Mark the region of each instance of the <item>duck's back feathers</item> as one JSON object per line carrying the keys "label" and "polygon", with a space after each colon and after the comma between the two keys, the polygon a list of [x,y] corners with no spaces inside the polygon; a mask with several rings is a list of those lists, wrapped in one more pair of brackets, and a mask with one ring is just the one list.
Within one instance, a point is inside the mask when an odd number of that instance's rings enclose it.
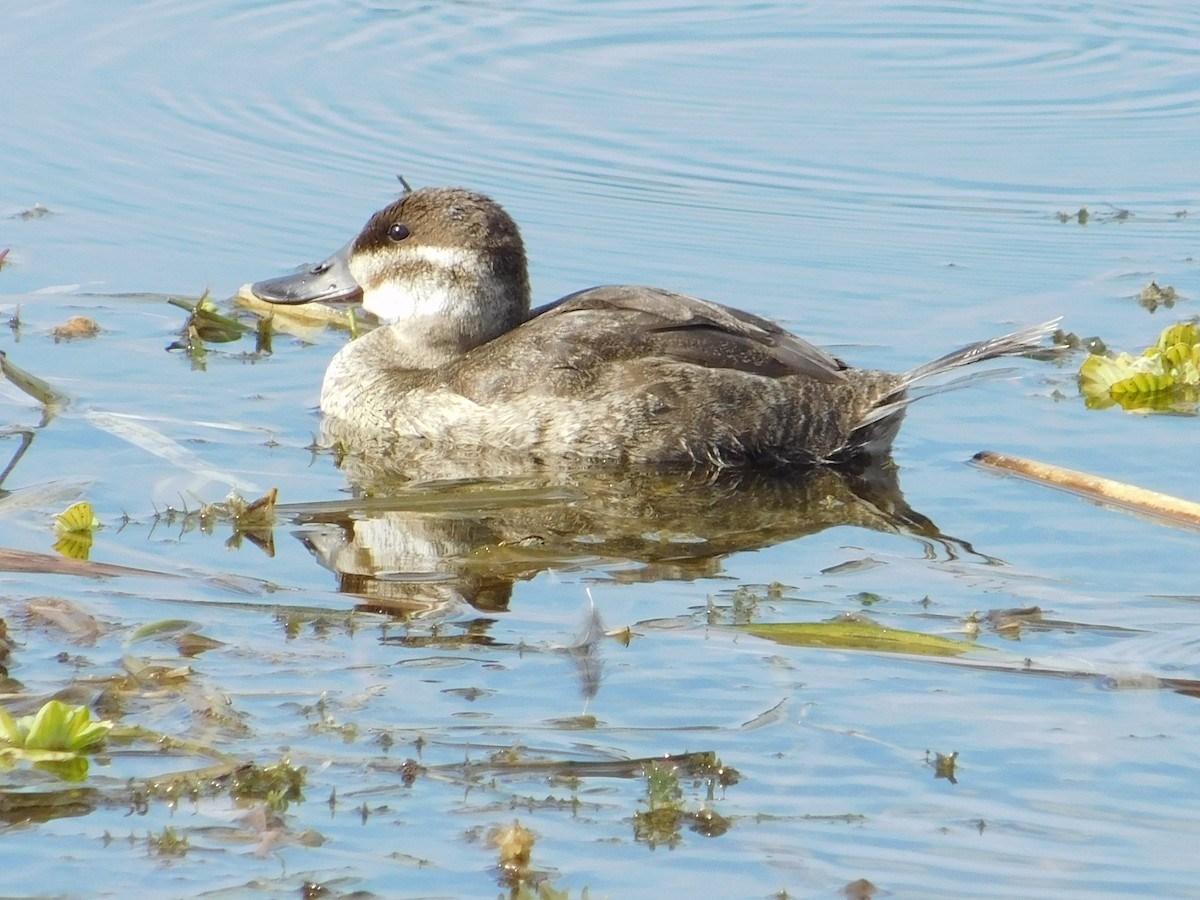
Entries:
{"label": "duck's back feathers", "polygon": [[[644,286],[606,285],[574,293],[535,311],[530,320],[540,320],[538,324],[570,332],[579,327],[589,340],[595,337],[594,322],[602,322],[604,328],[627,336],[643,356],[654,356],[711,368],[736,370],[774,378],[800,374],[827,383],[843,382],[847,364],[766,319],[733,308],[670,291]],[[601,312],[599,320],[581,314]]]}

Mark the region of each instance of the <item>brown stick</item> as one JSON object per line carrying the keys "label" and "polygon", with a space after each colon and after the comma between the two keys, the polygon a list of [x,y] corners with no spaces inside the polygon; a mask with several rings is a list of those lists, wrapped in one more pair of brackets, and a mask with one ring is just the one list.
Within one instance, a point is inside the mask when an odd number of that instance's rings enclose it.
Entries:
{"label": "brown stick", "polygon": [[982,450],[973,457],[975,462],[990,468],[1001,470],[1072,492],[1103,503],[1146,514],[1170,524],[1200,529],[1200,504],[1165,494],[1110,479],[1028,459]]}
{"label": "brown stick", "polygon": [[180,576],[170,573],[130,567],[121,565],[67,558],[62,556],[9,548],[0,548],[0,571],[29,573],[62,574],[90,577],[148,576],[174,578]]}

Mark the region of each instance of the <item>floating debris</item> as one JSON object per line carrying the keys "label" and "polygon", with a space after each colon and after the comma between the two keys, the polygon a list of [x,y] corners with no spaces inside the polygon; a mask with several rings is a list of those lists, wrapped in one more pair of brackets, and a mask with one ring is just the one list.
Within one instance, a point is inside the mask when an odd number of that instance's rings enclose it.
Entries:
{"label": "floating debris", "polygon": [[79,315],[72,317],[62,324],[53,328],[51,333],[56,343],[87,338],[94,338],[101,332],[101,328],[96,321],[86,316]]}
{"label": "floating debris", "polygon": [[38,202],[31,207],[14,214],[10,218],[28,221],[39,219],[52,214],[52,211],[48,207]]}
{"label": "floating debris", "polygon": [[291,330],[297,325],[318,328],[328,326],[352,331],[352,336],[357,333],[358,325],[350,309],[345,310],[337,309],[321,303],[312,303],[294,306],[280,306],[258,299],[248,284],[242,286],[234,297],[233,302],[236,306],[246,309],[261,317],[269,317],[274,319],[277,328]]}
{"label": "floating debris", "polygon": [[1135,511],[1169,524],[1192,528],[1200,527],[1200,504],[1177,497],[1091,474],[1019,457],[980,450],[973,458],[975,462],[990,468],[1011,472],[1020,476],[1066,490],[1111,506]]}
{"label": "floating debris", "polygon": [[206,534],[211,534],[218,522],[227,521],[232,525],[232,533],[226,544],[232,549],[239,547],[243,537],[260,548],[269,556],[274,556],[273,528],[278,490],[273,488],[259,498],[248,503],[236,490],[230,493],[224,502],[202,503],[194,509],[185,508],[181,510],[171,507],[155,513],[155,521],[170,525],[180,521],[186,531],[195,528]]}
{"label": "floating debris", "polygon": [[510,825],[494,828],[488,836],[489,843],[498,850],[498,864],[500,868],[517,874],[528,869],[534,844],[536,839],[534,834],[514,819]]}
{"label": "floating debris", "polygon": [[25,617],[28,622],[55,630],[73,644],[85,646],[93,646],[106,629],[97,618],[70,600],[60,597],[46,596],[31,598],[25,603]]}

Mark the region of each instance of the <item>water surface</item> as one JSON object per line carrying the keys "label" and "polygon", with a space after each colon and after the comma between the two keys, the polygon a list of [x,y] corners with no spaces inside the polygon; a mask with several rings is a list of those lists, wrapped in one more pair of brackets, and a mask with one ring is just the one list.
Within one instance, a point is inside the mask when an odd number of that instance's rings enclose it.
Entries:
{"label": "water surface", "polygon": [[[185,317],[164,296],[218,296],[336,249],[397,190],[395,172],[418,184],[462,183],[494,194],[523,225],[539,301],[597,282],[648,282],[745,307],[783,322],[855,363],[902,370],[971,340],[1060,314],[1069,330],[1135,350],[1191,310],[1197,288],[1197,14],[1175,4],[572,4],[214,3],[50,4],[3,12],[0,51],[5,126],[0,136],[0,309],[21,319],[0,350],[71,399],[46,425],[42,406],[10,386],[0,392],[9,424],[36,434],[0,496],[0,546],[51,553],[54,514],[82,497],[103,521],[90,558],[182,577],[88,579],[18,571],[3,574],[12,709],[64,690],[89,703],[136,659],[191,669],[181,683],[125,685],[107,714],[266,766],[285,756],[308,771],[304,795],[272,819],[219,791],[182,804],[114,802],[127,782],[203,767],[209,760],[111,750],[91,763],[92,801],[39,822],[14,813],[1,841],[8,895],[294,896],[306,881],[384,896],[492,896],[506,890],[487,833],[516,819],[536,834],[531,865],[556,890],[600,896],[835,894],[861,878],[896,896],[1192,895],[1196,878],[1196,697],[1168,686],[1196,677],[1200,619],[1192,572],[1197,536],[984,472],[965,462],[980,448],[1034,457],[1194,497],[1195,419],[1086,411],[1068,364],[1020,361],[1013,375],[916,405],[895,446],[904,500],[937,530],[889,527],[832,484],[816,491],[845,505],[842,520],[788,492],[709,494],[691,506],[687,486],[512,483],[464,497],[420,494],[388,512],[312,510],[351,494],[331,455],[310,452],[320,371],[345,336],[331,330],[276,334],[270,354],[255,354],[253,338],[211,348],[203,365],[168,351]],[[729,627],[744,622],[816,622],[854,611],[896,628],[960,638],[971,613],[1034,606],[1044,621],[978,636],[1006,667],[774,643]],[[284,503],[271,554],[175,511],[277,487]],[[681,776],[675,824],[650,829],[651,778],[620,761],[711,750],[738,777]],[[171,641],[134,640],[140,625],[179,618],[223,645],[186,660]],[[92,639],[30,612],[40,597],[60,598],[100,623]],[[5,773],[5,791],[58,792],[64,784],[25,765]],[[1152,279],[1186,298],[1151,316],[1132,299]],[[95,339],[55,342],[50,330],[80,313],[104,329]],[[593,603],[607,629],[637,636],[579,643]],[[188,838],[186,853],[163,855],[166,827]],[[957,751],[954,783],[931,763]],[[614,766],[571,775],[565,763]]]}

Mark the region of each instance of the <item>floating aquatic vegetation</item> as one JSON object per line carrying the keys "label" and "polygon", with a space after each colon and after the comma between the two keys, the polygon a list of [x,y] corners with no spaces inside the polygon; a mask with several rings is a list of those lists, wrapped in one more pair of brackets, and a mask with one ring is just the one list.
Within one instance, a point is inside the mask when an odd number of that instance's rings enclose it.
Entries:
{"label": "floating aquatic vegetation", "polygon": [[1137,300],[1142,307],[1153,313],[1161,306],[1168,309],[1173,307],[1176,301],[1181,298],[1172,286],[1160,287],[1156,282],[1152,281],[1137,296]]}
{"label": "floating aquatic vegetation", "polygon": [[1080,225],[1086,225],[1093,220],[1098,223],[1117,222],[1125,222],[1134,216],[1130,210],[1107,204],[1109,208],[1107,212],[1099,213],[1091,212],[1086,205],[1082,206],[1075,212],[1058,211],[1054,216],[1062,223],[1076,222]]}
{"label": "floating aquatic vegetation", "polygon": [[[250,329],[248,325],[220,313],[208,290],[194,303],[178,298],[170,298],[169,303],[190,312],[182,332],[185,338],[217,343],[229,342],[237,340]],[[167,349],[178,349],[175,344]]]}
{"label": "floating aquatic vegetation", "polygon": [[105,720],[92,721],[88,706],[71,706],[58,700],[50,700],[35,713],[14,720],[7,710],[0,708],[0,764],[10,765],[16,761],[24,759],[49,768],[67,780],[81,780],[87,773],[86,761],[79,756],[103,740],[113,726],[112,722]]}
{"label": "floating aquatic vegetation", "polygon": [[276,514],[275,510],[278,491],[273,488],[259,498],[248,503],[236,490],[231,492],[224,502],[208,503],[202,502],[195,508],[176,509],[171,507],[155,513],[155,521],[170,525],[180,522],[185,531],[198,527],[201,532],[211,535],[217,522],[228,521],[232,524],[232,533],[226,544],[232,549],[239,548],[244,537],[269,556],[274,556],[273,526]]}
{"label": "floating aquatic vegetation", "polygon": [[935,752],[933,760],[929,758],[929,751],[926,751],[926,763],[935,769],[935,779],[946,779],[952,784],[957,784],[956,771],[957,759],[959,755],[957,751],[947,754]]}
{"label": "floating aquatic vegetation", "polygon": [[181,331],[181,338],[167,346],[167,350],[185,350],[191,358],[193,369],[204,370],[207,354],[206,343],[226,343],[236,341],[250,330],[250,326],[220,313],[208,290],[194,304],[178,298],[170,298],[169,303],[188,311],[189,315]]}
{"label": "floating aquatic vegetation", "polygon": [[960,655],[973,649],[972,645],[962,641],[916,632],[889,628],[861,616],[843,616],[831,621],[811,623],[770,623],[735,626],[749,634],[785,645],[874,651],[940,657]]}
{"label": "floating aquatic vegetation", "polygon": [[0,372],[9,382],[44,406],[43,424],[49,421],[59,409],[67,403],[67,397],[53,388],[45,381],[27,372],[10,361],[6,353],[0,352]]}
{"label": "floating aquatic vegetation", "polygon": [[285,811],[290,803],[304,800],[302,791],[308,770],[303,767],[294,767],[286,758],[273,765],[261,766],[252,763],[241,766],[231,774],[230,794],[239,801],[264,800],[270,809],[280,812]]}
{"label": "floating aquatic vegetation", "polygon": [[181,857],[187,854],[189,847],[187,835],[178,831],[170,826],[165,826],[162,832],[157,835],[149,834],[147,838],[148,846],[154,855],[162,857]]}
{"label": "floating aquatic vegetation", "polygon": [[31,207],[13,214],[8,218],[15,219],[19,219],[23,221],[28,221],[42,218],[52,214],[51,210],[40,202],[35,202],[35,204]]}
{"label": "floating aquatic vegetation", "polygon": [[6,259],[9,253],[9,248],[5,248],[2,250],[0,250],[0,269],[3,269],[6,264]]}
{"label": "floating aquatic vegetation", "polygon": [[70,560],[56,555],[11,548],[0,547],[0,571],[75,575],[83,577],[93,577],[148,576],[170,578],[181,577],[175,574],[114,564],[94,562],[86,560]]}
{"label": "floating aquatic vegetation", "polygon": [[275,552],[272,528],[275,520],[275,509],[278,492],[276,488],[272,488],[263,496],[249,503],[235,493],[231,493],[225,502],[225,510],[233,524],[233,534],[229,540],[229,546],[236,548],[243,537],[260,548],[268,556],[273,557]]}
{"label": "floating aquatic vegetation", "polygon": [[1065,223],[1075,221],[1082,225],[1086,225],[1090,218],[1090,214],[1086,206],[1082,206],[1078,211],[1071,213],[1060,211],[1056,213],[1056,217],[1060,222]]}
{"label": "floating aquatic vegetation", "polygon": [[276,488],[272,488],[264,496],[248,503],[236,493],[231,493],[225,502],[225,509],[237,529],[242,531],[255,529],[270,528],[275,524],[275,508],[278,492]]}
{"label": "floating aquatic vegetation", "polygon": [[1106,343],[1097,336],[1084,337],[1060,328],[1052,335],[1051,340],[1056,347],[1061,347],[1065,350],[1085,350],[1089,353],[1098,354],[1103,354],[1108,352]]}
{"label": "floating aquatic vegetation", "polygon": [[1080,390],[1089,408],[1103,408],[1118,405],[1129,411],[1148,412],[1195,412],[1200,398],[1200,333],[1195,322],[1182,322],[1165,328],[1155,343],[1137,357],[1125,352],[1115,355],[1091,354],[1081,365],[1078,378]]}
{"label": "floating aquatic vegetation", "polygon": [[194,657],[204,652],[224,646],[223,642],[198,633],[202,627],[200,623],[184,619],[168,619],[145,624],[134,630],[127,639],[129,645],[145,641],[155,641],[174,644],[182,657]]}
{"label": "floating aquatic vegetation", "polygon": [[[718,837],[729,829],[731,822],[706,804],[697,812],[686,810],[683,800],[681,776],[687,775],[709,785],[708,800],[712,799],[712,786],[720,781],[711,771],[711,767],[724,768],[714,755],[710,755],[707,766],[696,767],[691,759],[683,767],[676,761],[666,758],[652,762],[643,769],[646,780],[646,810],[636,812],[633,818],[634,839],[653,848],[661,844],[674,849],[682,840],[682,827],[686,825],[691,831],[707,837]],[[702,769],[709,769],[708,775]]]}
{"label": "floating aquatic vegetation", "polygon": [[263,355],[272,353],[272,342],[274,334],[274,319],[273,315],[269,315],[257,319],[255,330],[256,344],[256,352]]}
{"label": "floating aquatic vegetation", "polygon": [[102,525],[95,516],[91,504],[85,501],[74,504],[56,517],[55,530],[58,539],[52,548],[67,558],[86,560],[89,555],[93,540],[93,533]]}
{"label": "floating aquatic vegetation", "polygon": [[528,869],[532,851],[536,839],[534,834],[514,819],[509,825],[495,828],[488,836],[489,841],[498,851],[499,865],[502,869],[517,873]]}

